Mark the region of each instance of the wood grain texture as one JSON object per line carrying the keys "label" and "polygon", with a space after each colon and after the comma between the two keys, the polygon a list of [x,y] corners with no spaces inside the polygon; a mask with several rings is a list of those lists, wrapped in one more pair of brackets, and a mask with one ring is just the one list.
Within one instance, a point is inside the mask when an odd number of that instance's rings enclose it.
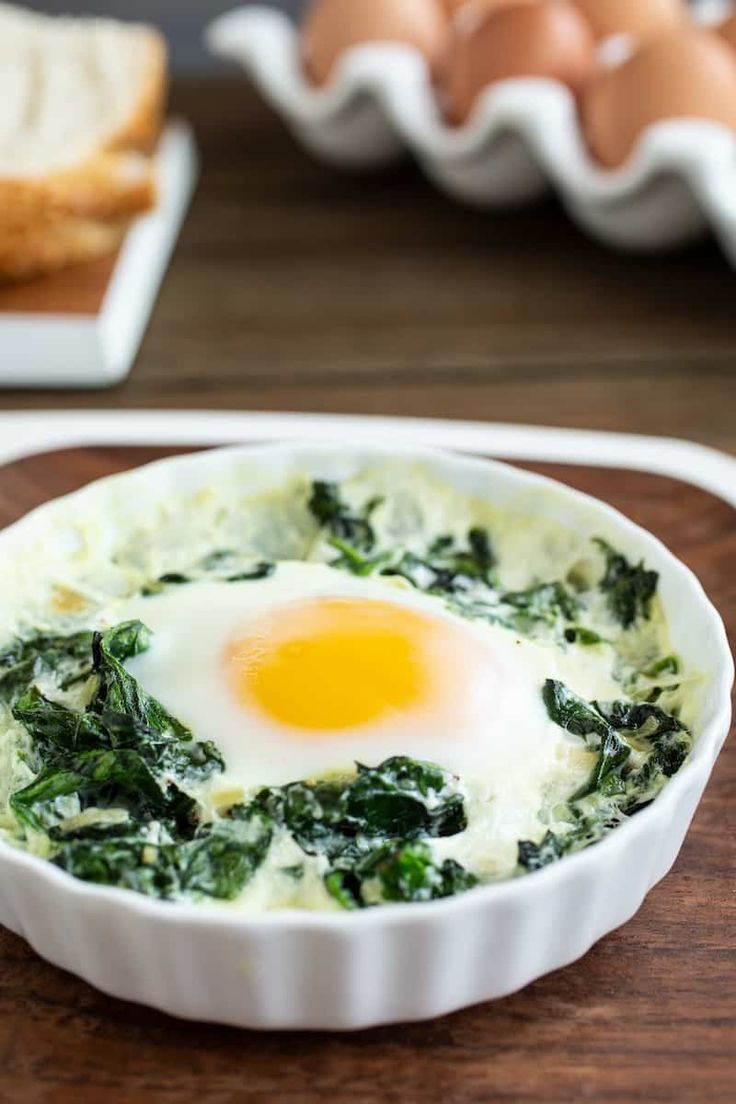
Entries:
{"label": "wood grain texture", "polygon": [[[0,1101],[4,1104],[127,1104],[144,1100],[173,1104],[229,1104],[242,1101],[312,1104],[326,1100],[364,1104],[508,1102],[512,1104],[571,1104],[574,1100],[608,1104],[732,1104],[736,1079],[736,897],[734,890],[736,867],[736,747],[727,743],[674,871],[652,892],[636,918],[603,940],[581,962],[535,983],[520,994],[426,1024],[372,1030],[354,1035],[258,1034],[173,1020],[146,1008],[115,1001],[42,961],[17,937],[0,932]],[[736,627],[736,513],[717,498],[678,482],[638,473],[536,464],[529,466],[605,499],[651,529],[696,570],[733,634]],[[164,455],[168,451],[98,448],[39,456],[0,470],[0,525],[13,520],[29,508],[92,479]]]}
{"label": "wood grain texture", "polygon": [[725,446],[736,445],[736,329],[733,305],[734,275],[712,242],[668,257],[633,257],[601,247],[575,228],[554,201],[517,212],[480,212],[460,207],[439,194],[410,163],[373,176],[341,174],[310,159],[240,77],[175,82],[173,108],[193,121],[202,153],[203,177],[130,380],[115,390],[101,393],[0,392],[0,408],[105,406],[305,410],[459,417],[675,434]]}

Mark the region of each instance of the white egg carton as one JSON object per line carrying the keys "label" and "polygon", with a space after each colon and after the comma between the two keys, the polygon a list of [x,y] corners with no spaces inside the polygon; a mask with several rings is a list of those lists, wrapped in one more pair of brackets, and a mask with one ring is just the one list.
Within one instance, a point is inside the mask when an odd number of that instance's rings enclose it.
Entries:
{"label": "white egg carton", "polygon": [[[214,21],[207,30],[207,41],[214,54],[241,63],[269,103],[280,113],[297,138],[315,155],[337,166],[358,170],[379,168],[411,151],[428,175],[445,193],[464,203],[492,210],[535,200],[553,188],[577,224],[610,245],[629,250],[654,251],[686,244],[710,228],[736,266],[736,135],[722,125],[698,120],[677,120],[660,123],[645,131],[631,160],[618,171],[603,170],[586,149],[573,96],[567,88],[552,80],[522,78],[502,82],[483,92],[471,120],[460,128],[449,126],[442,117],[424,58],[408,46],[376,43],[351,49],[344,55],[329,86],[317,89],[307,81],[300,63],[297,28],[285,15],[259,5],[236,9]],[[710,22],[714,5],[707,3],[698,17]]]}

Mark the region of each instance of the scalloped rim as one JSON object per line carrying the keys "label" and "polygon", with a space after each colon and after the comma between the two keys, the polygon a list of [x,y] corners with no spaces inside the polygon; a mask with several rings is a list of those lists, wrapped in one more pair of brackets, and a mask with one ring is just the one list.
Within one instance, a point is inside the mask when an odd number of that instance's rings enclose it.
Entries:
{"label": "scalloped rim", "polygon": [[[206,43],[215,54],[240,63],[268,100],[309,148],[327,159],[363,168],[386,161],[408,148],[438,185],[460,200],[482,206],[506,205],[537,196],[551,186],[558,192],[573,219],[600,238],[625,248],[653,249],[681,244],[709,225],[736,266],[736,136],[724,126],[702,120],[679,119],[660,123],[644,132],[631,159],[618,170],[604,170],[593,161],[585,145],[573,96],[566,87],[550,80],[522,78],[502,82],[484,91],[469,122],[460,128],[449,127],[442,118],[424,59],[411,47],[393,44],[371,44],[346,51],[329,86],[317,89],[306,80],[299,63],[297,30],[285,15],[256,5],[236,9],[216,19],[206,31]],[[513,151],[502,149],[510,134],[518,140]],[[365,98],[374,108],[370,122],[366,121]]]}

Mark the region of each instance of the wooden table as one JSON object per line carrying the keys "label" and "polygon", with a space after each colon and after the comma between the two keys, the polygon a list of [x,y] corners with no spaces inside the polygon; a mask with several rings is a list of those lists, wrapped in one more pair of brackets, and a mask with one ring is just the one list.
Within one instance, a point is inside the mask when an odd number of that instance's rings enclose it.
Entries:
{"label": "wooden table", "polygon": [[[434,193],[409,166],[375,178],[345,178],[313,165],[239,82],[178,85],[174,104],[197,124],[205,163],[202,184],[131,380],[116,391],[94,394],[0,393],[0,407],[201,407],[348,411],[507,420],[677,434],[736,451],[736,342],[732,274],[711,244],[672,258],[637,260],[604,251],[573,229],[554,205],[511,215],[483,215],[458,209]],[[736,904],[734,878],[736,751],[725,750],[676,868],[631,923],[601,942],[583,961],[503,1001],[430,1023],[345,1036],[260,1035],[174,1021],[147,1009],[114,1001],[40,961],[19,938],[0,933],[0,1104],[104,1104],[270,1101],[309,1104],[319,1101],[565,1104],[580,1100],[611,1103],[730,1104],[736,1092]],[[712,497],[656,477],[575,469],[555,473],[608,499],[653,528],[697,569],[733,630],[736,626],[736,516]],[[146,457],[123,450],[97,449],[60,458],[31,460],[0,472],[0,525],[52,494]]]}

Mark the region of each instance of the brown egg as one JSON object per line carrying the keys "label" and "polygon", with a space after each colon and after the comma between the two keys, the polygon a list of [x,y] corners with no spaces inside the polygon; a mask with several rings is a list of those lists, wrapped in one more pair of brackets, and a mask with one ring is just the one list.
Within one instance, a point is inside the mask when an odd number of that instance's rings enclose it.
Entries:
{"label": "brown egg", "polygon": [[601,39],[618,34],[627,34],[639,39],[643,39],[659,32],[675,28],[684,24],[689,17],[685,0],[574,0],[577,6],[589,21],[596,36]]}
{"label": "brown egg", "polygon": [[408,44],[418,49],[427,59],[431,67],[435,67],[446,45],[447,15],[440,0],[314,0],[308,7],[302,26],[301,37],[302,56],[309,77],[316,83],[322,85],[329,81],[336,63],[345,51],[354,46],[371,42],[395,42]]}
{"label": "brown egg", "polygon": [[544,77],[560,81],[577,91],[595,69],[595,43],[588,24],[569,0],[547,0],[533,4],[527,1],[482,14],[476,19],[455,23],[452,42],[442,71],[441,90],[446,112],[451,121],[460,124],[467,120],[480,93],[490,84],[513,77]]}
{"label": "brown egg", "polygon": [[647,127],[662,120],[682,118],[696,118],[716,121],[736,130],[736,57],[730,47],[711,31],[692,27],[685,31],[670,32],[646,43],[623,64],[599,75],[585,92],[582,103],[583,126],[592,152],[605,166],[620,166],[631,154],[639,137]]}
{"label": "brown egg", "polygon": [[735,13],[719,26],[719,32],[734,49],[736,49],[736,13]]}

